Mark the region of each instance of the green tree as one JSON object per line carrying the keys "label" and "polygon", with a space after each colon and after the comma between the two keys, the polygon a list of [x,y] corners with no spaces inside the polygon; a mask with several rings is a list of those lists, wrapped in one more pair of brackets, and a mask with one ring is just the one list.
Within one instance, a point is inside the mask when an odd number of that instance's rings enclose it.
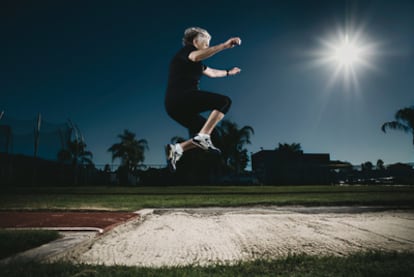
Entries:
{"label": "green tree", "polygon": [[64,163],[71,163],[73,172],[73,181],[76,186],[79,182],[79,174],[85,171],[85,168],[90,168],[94,167],[92,160],[93,155],[92,152],[86,150],[87,146],[84,141],[80,139],[76,139],[72,140],[69,139],[66,143],[66,147],[58,152],[58,160]]}
{"label": "green tree", "polygon": [[237,173],[239,173],[244,170],[247,165],[249,159],[248,156],[248,151],[244,148],[246,144],[251,144],[250,138],[254,133],[254,129],[250,126],[244,126],[240,129],[237,124],[228,120],[223,120],[217,129],[219,133],[221,142],[222,150],[222,156],[226,165]]}
{"label": "green tree", "polygon": [[361,171],[368,172],[372,171],[373,167],[373,166],[372,162],[368,161],[366,162],[361,164]]}
{"label": "green tree", "polygon": [[389,129],[396,130],[400,130],[406,133],[411,133],[412,137],[412,142],[414,146],[414,106],[404,108],[397,111],[394,117],[396,117],[394,121],[387,122],[383,124],[381,128],[384,133],[386,133],[386,130]]}
{"label": "green tree", "polygon": [[284,143],[283,144],[279,143],[277,148],[275,150],[281,153],[288,154],[300,153],[302,152],[302,148],[300,144],[301,143],[294,143],[290,144]]}
{"label": "green tree", "polygon": [[186,139],[182,137],[178,136],[175,136],[171,138],[171,141],[170,139],[171,144],[181,143],[185,141],[186,141]]}
{"label": "green tree", "polygon": [[126,129],[123,134],[117,135],[121,142],[113,144],[107,151],[112,153],[112,161],[119,159],[121,160],[121,167],[126,168],[128,172],[132,173],[141,167],[145,159],[145,151],[148,150],[148,142],[144,139],[136,139],[136,135],[130,131]]}
{"label": "green tree", "polygon": [[378,159],[376,165],[376,169],[379,170],[383,170],[385,169],[384,165],[384,161],[380,159]]}
{"label": "green tree", "polygon": [[61,149],[58,153],[58,160],[64,162],[69,162],[73,164],[75,166],[82,165],[93,166],[92,158],[93,156],[92,152],[86,150],[87,145],[83,141],[79,140],[72,140],[74,141],[69,141],[66,143],[66,147],[65,149]]}

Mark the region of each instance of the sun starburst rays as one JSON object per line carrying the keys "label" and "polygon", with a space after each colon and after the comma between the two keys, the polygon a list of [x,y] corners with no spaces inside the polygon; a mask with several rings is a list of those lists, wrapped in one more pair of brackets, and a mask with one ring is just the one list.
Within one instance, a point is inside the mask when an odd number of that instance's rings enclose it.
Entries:
{"label": "sun starburst rays", "polygon": [[334,34],[328,35],[318,39],[318,49],[310,51],[312,58],[312,65],[318,67],[324,67],[328,73],[328,87],[332,87],[336,84],[341,83],[348,90],[359,90],[360,84],[360,80],[365,73],[370,70],[377,70],[374,59],[377,52],[377,44],[368,40],[367,35],[363,32],[363,28],[356,29],[347,27],[347,29],[338,28]]}

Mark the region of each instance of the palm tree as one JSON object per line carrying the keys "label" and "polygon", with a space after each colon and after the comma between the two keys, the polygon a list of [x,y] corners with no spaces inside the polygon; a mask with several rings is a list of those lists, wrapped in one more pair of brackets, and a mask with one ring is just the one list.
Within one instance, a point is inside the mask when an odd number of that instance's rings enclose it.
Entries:
{"label": "palm tree", "polygon": [[66,147],[68,148],[64,149],[63,149],[58,152],[58,160],[60,161],[67,162],[71,162],[74,166],[81,165],[93,165],[92,159],[93,155],[92,152],[86,150],[87,145],[82,141],[78,140],[73,140],[75,141],[68,141]]}
{"label": "palm tree", "polygon": [[223,120],[218,128],[217,127],[221,140],[223,153],[224,163],[232,169],[239,173],[247,166],[248,160],[248,154],[247,149],[243,148],[247,144],[251,144],[250,138],[254,133],[254,129],[249,126],[245,126],[239,129],[238,125],[234,122],[227,120]]}
{"label": "palm tree", "polygon": [[77,139],[73,140],[68,140],[66,143],[66,147],[58,152],[58,160],[64,163],[71,163],[73,168],[73,172],[74,184],[77,185],[79,177],[79,166],[83,167],[93,167],[94,165],[92,161],[93,156],[92,152],[86,150],[86,145],[84,141]]}
{"label": "palm tree", "polygon": [[393,121],[387,122],[383,124],[381,128],[384,133],[386,133],[386,130],[389,129],[399,130],[403,131],[407,133],[411,133],[413,137],[413,146],[414,144],[414,106],[404,108],[397,111],[395,115],[395,120]]}
{"label": "palm tree", "polygon": [[384,165],[384,161],[382,159],[378,159],[376,165],[376,169],[379,170],[383,170],[385,169]]}
{"label": "palm tree", "polygon": [[186,141],[186,139],[182,137],[178,136],[175,136],[171,138],[171,141],[170,139],[171,144],[181,143],[185,141]]}
{"label": "palm tree", "polygon": [[137,140],[135,134],[126,129],[123,134],[118,135],[122,142],[113,144],[107,151],[112,152],[112,160],[119,159],[121,160],[121,166],[127,169],[130,173],[134,172],[141,167],[143,162],[145,158],[145,150],[148,150],[148,144],[145,139],[141,139]]}
{"label": "palm tree", "polygon": [[302,148],[300,144],[301,143],[295,143],[289,144],[285,143],[283,144],[279,143],[278,147],[275,150],[281,153],[289,154],[300,153],[302,152]]}
{"label": "palm tree", "polygon": [[[92,152],[86,150],[87,145],[86,144],[84,138],[77,125],[72,123],[69,119],[68,124],[69,129],[67,133],[60,129],[59,128],[59,133],[61,137],[62,149],[58,153],[58,160],[65,162],[71,162],[75,166],[80,165],[84,165],[93,166],[92,158],[93,156]],[[37,125],[37,130],[40,130],[41,117],[39,113]]]}

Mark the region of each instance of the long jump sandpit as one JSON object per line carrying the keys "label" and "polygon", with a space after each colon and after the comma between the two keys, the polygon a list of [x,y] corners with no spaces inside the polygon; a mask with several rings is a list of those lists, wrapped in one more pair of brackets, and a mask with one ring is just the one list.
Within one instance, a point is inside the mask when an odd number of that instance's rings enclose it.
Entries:
{"label": "long jump sandpit", "polygon": [[71,261],[92,264],[142,266],[151,267],[197,265],[229,264],[261,258],[270,259],[296,254],[325,255],[345,255],[362,251],[414,251],[414,210],[401,209],[391,210],[379,207],[288,207],[242,207],[236,208],[160,209],[139,211],[141,216],[96,237],[88,244],[66,253],[63,258]]}

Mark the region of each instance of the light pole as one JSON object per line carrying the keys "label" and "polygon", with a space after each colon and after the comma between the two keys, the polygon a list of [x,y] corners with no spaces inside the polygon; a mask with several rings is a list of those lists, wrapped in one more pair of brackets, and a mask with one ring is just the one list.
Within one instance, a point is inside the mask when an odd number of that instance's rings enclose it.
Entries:
{"label": "light pole", "polygon": [[42,119],[40,112],[38,115],[36,124],[34,130],[34,158],[37,158],[39,143],[40,131]]}
{"label": "light pole", "polygon": [[34,129],[34,151],[33,170],[32,183],[34,184],[37,178],[37,161],[38,149],[39,145],[40,131],[42,119],[40,112],[38,115]]}

